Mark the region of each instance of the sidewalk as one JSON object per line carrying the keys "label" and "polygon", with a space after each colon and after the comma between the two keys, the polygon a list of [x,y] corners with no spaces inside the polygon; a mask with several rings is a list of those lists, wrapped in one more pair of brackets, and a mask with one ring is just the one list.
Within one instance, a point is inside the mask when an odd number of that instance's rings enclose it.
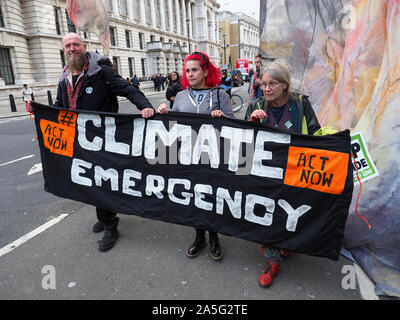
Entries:
{"label": "sidewalk", "polygon": [[[121,214],[119,228],[121,235],[115,247],[104,253],[99,252],[97,242],[103,234],[95,234],[90,230],[96,219],[95,211],[92,206],[84,205],[81,209],[65,218],[50,228],[0,258],[0,299],[69,299],[80,300],[84,299],[193,300],[289,300],[359,300],[360,295],[358,290],[344,290],[341,285],[343,277],[342,266],[350,263],[342,257],[338,262],[298,254],[294,254],[282,261],[279,275],[269,289],[260,288],[257,282],[265,263],[258,244],[231,237],[221,235],[220,239],[225,254],[221,261],[215,262],[208,255],[208,247],[195,259],[186,258],[185,251],[193,240],[194,232],[192,228]],[[51,281],[49,270],[53,270]]]}
{"label": "sidewalk", "polygon": [[[2,106],[0,108],[0,119],[3,118],[19,117],[24,116],[29,116],[29,114],[25,109],[25,107],[18,105],[17,108],[17,112],[11,112],[11,107],[9,106],[6,107]],[[146,97],[148,97],[163,93],[164,93],[165,96],[165,90],[163,91],[157,92],[151,87],[152,88],[147,88],[144,90],[142,90]],[[118,101],[120,102],[127,101],[127,99],[123,97],[118,97]],[[40,103],[44,103],[46,102],[37,101]],[[53,102],[55,99],[55,97],[53,97]]]}

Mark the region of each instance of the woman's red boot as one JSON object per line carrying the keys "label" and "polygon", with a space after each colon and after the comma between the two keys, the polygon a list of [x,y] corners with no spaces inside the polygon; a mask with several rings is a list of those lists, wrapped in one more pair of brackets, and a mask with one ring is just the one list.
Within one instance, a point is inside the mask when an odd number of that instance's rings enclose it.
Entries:
{"label": "woman's red boot", "polygon": [[259,278],[258,283],[263,287],[267,287],[271,285],[274,278],[277,274],[279,270],[279,266],[280,262],[278,261],[267,261],[267,263],[266,267],[264,271]]}

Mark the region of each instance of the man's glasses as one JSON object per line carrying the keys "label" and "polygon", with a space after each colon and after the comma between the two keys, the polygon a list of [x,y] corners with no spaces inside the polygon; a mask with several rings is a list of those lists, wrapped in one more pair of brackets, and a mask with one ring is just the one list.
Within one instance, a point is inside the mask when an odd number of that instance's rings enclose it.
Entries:
{"label": "man's glasses", "polygon": [[275,87],[280,83],[282,82],[276,81],[272,81],[270,82],[263,82],[261,83],[261,87],[265,89],[268,87],[271,89],[277,88]]}

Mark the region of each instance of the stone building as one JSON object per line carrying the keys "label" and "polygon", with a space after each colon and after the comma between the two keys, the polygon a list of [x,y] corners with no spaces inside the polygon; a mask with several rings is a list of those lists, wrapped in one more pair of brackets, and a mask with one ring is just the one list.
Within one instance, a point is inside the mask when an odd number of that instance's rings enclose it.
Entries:
{"label": "stone building", "polygon": [[[103,0],[108,12],[111,42],[109,58],[118,65],[119,73],[126,78],[135,74],[139,77],[182,70],[182,62],[188,52],[198,50],[207,52],[218,66],[220,62],[220,54],[218,50],[218,32],[217,11],[220,5],[214,0]],[[65,0],[0,0],[0,106],[9,105],[8,97],[10,93],[20,96],[22,84],[27,83],[35,92],[43,95],[49,89],[55,94],[56,85],[64,63],[61,40],[64,34],[75,31],[75,27],[68,17]],[[79,32],[88,46],[88,51],[104,52],[95,34]]]}
{"label": "stone building", "polygon": [[260,41],[259,36],[259,22],[253,18],[242,13],[233,13],[229,11],[218,12],[219,36],[220,42],[220,52],[222,63],[227,65],[230,67],[235,67],[236,60],[240,58],[245,58],[254,61],[254,57],[258,54]]}

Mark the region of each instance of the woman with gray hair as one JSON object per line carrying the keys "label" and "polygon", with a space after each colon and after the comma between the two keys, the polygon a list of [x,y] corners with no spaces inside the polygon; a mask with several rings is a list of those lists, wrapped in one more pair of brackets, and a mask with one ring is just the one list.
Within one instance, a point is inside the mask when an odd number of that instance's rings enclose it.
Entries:
{"label": "woman with gray hair", "polygon": [[[286,130],[293,133],[314,134],[320,127],[318,120],[306,95],[294,94],[291,89],[291,74],[287,65],[277,62],[271,62],[264,67],[261,71],[261,87],[263,91],[263,96],[253,101],[248,107],[246,114],[245,119],[256,122],[260,122],[264,125]],[[272,282],[278,272],[281,256],[285,257],[290,254],[288,251],[266,245],[261,247],[263,255],[267,258],[267,264],[265,269],[258,281],[261,286],[268,287]]]}
{"label": "woman with gray hair", "polygon": [[307,134],[312,134],[318,130],[320,126],[307,96],[293,93],[291,86],[291,75],[288,65],[277,62],[269,62],[261,71],[261,85],[263,92],[263,96],[250,103],[245,116],[245,119],[265,124],[274,127],[288,130],[292,132]]}

